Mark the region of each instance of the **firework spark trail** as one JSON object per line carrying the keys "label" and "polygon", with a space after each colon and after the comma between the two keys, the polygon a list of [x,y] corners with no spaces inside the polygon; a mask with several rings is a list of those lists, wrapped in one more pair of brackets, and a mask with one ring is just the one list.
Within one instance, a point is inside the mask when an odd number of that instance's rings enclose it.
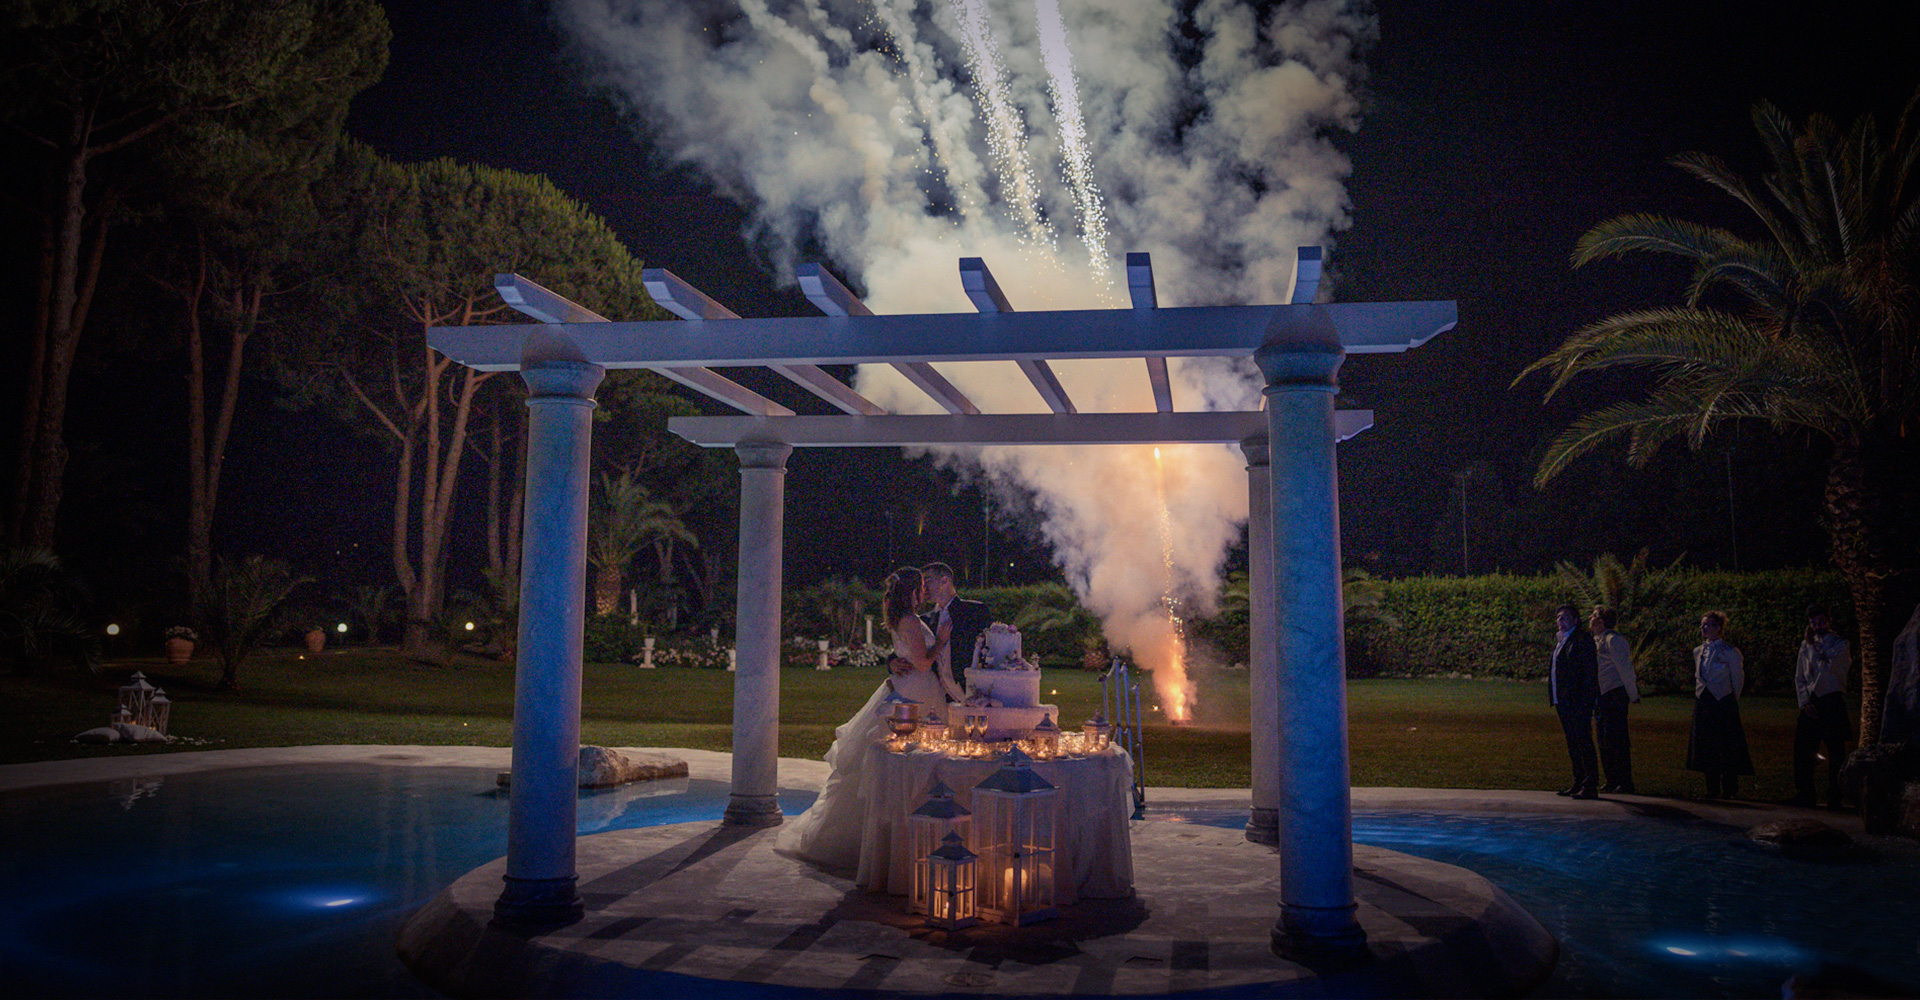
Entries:
{"label": "firework spark trail", "polygon": [[986,0],[951,0],[979,101],[987,123],[987,146],[1003,183],[1002,200],[1009,206],[1025,241],[1045,247],[1053,246],[1054,232],[1039,211],[1039,185],[1031,167],[1024,127],[1009,98],[1005,69],[989,23]]}
{"label": "firework spark trail", "polygon": [[1190,690],[1184,661],[1186,644],[1183,621],[1177,611],[1174,589],[1176,570],[1171,519],[1167,498],[1165,471],[1160,448],[1154,446],[1155,477],[1159,514],[1159,528],[1163,561],[1166,572],[1166,586],[1162,601],[1170,625],[1166,665],[1154,669],[1154,685],[1166,707],[1166,718],[1171,722],[1187,722],[1191,717]]}
{"label": "firework spark trail", "polygon": [[1081,238],[1089,253],[1091,264],[1097,278],[1110,286],[1113,280],[1106,247],[1107,235],[1104,207],[1099,191],[1092,181],[1092,160],[1067,33],[1058,0],[1036,0],[1035,8],[1042,62],[1049,76],[1049,89],[1061,139],[1063,168],[1079,213]]}
{"label": "firework spark trail", "polygon": [[911,9],[903,11],[894,0],[874,0],[874,17],[897,49],[908,79],[915,109],[925,123],[934,161],[953,199],[956,213],[963,219],[977,213],[988,200],[977,179],[972,153],[965,148],[965,125],[955,127],[943,117],[931,78],[937,77],[937,67],[931,67],[919,43]]}

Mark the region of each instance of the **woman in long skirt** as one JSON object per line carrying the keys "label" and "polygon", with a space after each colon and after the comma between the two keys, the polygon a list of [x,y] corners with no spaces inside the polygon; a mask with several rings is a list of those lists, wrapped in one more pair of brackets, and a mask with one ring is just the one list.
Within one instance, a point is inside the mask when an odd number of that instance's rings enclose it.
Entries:
{"label": "woman in long skirt", "polygon": [[1738,699],[1745,682],[1742,655],[1722,638],[1728,617],[1720,611],[1708,611],[1699,624],[1703,643],[1694,649],[1696,695],[1685,768],[1705,773],[1707,798],[1737,797],[1739,776],[1754,773],[1738,709]]}

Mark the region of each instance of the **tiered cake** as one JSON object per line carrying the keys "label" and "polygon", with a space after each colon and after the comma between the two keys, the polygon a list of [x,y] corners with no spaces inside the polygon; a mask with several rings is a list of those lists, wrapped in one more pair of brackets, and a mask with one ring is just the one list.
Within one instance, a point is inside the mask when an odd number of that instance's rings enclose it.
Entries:
{"label": "tiered cake", "polygon": [[1020,631],[1009,625],[995,622],[978,640],[970,666],[965,669],[966,703],[948,705],[949,724],[957,727],[966,716],[985,716],[987,720],[986,740],[1025,739],[1047,715],[1058,723],[1058,706],[1040,703],[1041,670],[1024,659]]}

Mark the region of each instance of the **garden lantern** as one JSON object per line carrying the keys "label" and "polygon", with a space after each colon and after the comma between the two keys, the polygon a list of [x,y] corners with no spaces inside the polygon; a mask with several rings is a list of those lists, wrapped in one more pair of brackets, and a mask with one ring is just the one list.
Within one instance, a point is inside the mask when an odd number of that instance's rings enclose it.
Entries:
{"label": "garden lantern", "polygon": [[818,653],[816,665],[816,671],[831,671],[830,652],[830,640],[822,639],[817,641],[817,647]]}
{"label": "garden lantern", "polygon": [[933,858],[949,836],[958,836],[963,843],[967,839],[972,813],[954,799],[953,791],[937,779],[929,794],[929,799],[908,816],[911,855],[914,859],[914,870],[909,893],[909,911],[932,914]]}
{"label": "garden lantern", "polygon": [[156,690],[145,678],[143,673],[135,672],[132,676],[129,684],[118,689],[119,707],[128,713],[131,721],[141,725],[148,725],[148,704]]}
{"label": "garden lantern", "polygon": [[979,910],[983,917],[1018,926],[1055,917],[1055,852],[1057,788],[1031,768],[1032,759],[1015,746],[1002,759],[1003,765],[974,788],[974,803],[976,810],[975,841],[981,861]]}
{"label": "garden lantern", "polygon": [[1035,727],[1032,736],[1036,754],[1045,757],[1055,756],[1060,752],[1061,734],[1060,727],[1051,719],[1051,714],[1047,712]]}
{"label": "garden lantern", "polygon": [[954,931],[978,923],[977,890],[978,856],[969,850],[958,834],[948,833],[939,847],[924,859],[929,871],[930,891],[928,916],[930,924]]}
{"label": "garden lantern", "polygon": [[1096,715],[1085,721],[1081,729],[1087,748],[1091,752],[1103,750],[1110,744],[1113,727],[1105,718],[1103,714],[1096,713]]}
{"label": "garden lantern", "polygon": [[656,642],[656,638],[652,636],[643,637],[642,659],[639,666],[645,669],[654,669],[653,656]]}
{"label": "garden lantern", "polygon": [[156,688],[153,696],[148,705],[149,709],[150,719],[147,725],[156,730],[163,736],[167,734],[170,712],[170,700],[161,689]]}
{"label": "garden lantern", "polygon": [[135,721],[133,714],[125,705],[122,705],[113,713],[112,720],[113,725],[132,725]]}

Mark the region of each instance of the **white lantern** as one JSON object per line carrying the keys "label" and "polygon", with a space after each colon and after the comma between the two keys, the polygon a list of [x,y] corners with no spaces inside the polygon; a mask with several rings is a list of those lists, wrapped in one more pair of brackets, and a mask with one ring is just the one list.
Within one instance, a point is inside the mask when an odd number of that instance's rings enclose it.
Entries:
{"label": "white lantern", "polygon": [[1103,714],[1096,713],[1096,715],[1084,722],[1081,728],[1088,751],[1102,751],[1110,744],[1113,727],[1105,718]]}
{"label": "white lantern", "polygon": [[150,721],[148,725],[159,732],[163,736],[167,734],[170,714],[170,700],[161,689],[156,688],[153,696],[149,703]]}
{"label": "white lantern", "polygon": [[969,850],[957,834],[949,833],[938,848],[926,857],[930,873],[931,890],[928,916],[930,924],[953,931],[978,923],[977,888],[978,856]]}
{"label": "white lantern", "polygon": [[1035,726],[1032,735],[1036,753],[1046,756],[1054,756],[1060,752],[1061,734],[1060,728],[1052,719],[1050,713],[1046,713],[1039,724]]}
{"label": "white lantern", "polygon": [[942,782],[937,781],[929,793],[929,799],[908,816],[911,855],[914,859],[914,869],[909,894],[909,911],[916,913],[931,913],[932,885],[931,859],[949,835],[957,835],[964,843],[970,830],[971,812],[954,800],[952,791]]}
{"label": "white lantern", "polygon": [[1056,917],[1055,898],[1056,787],[1031,769],[1032,759],[1016,747],[1003,756],[1003,765],[974,788],[975,842],[981,861],[979,910],[984,917],[1017,926]]}
{"label": "white lantern", "polygon": [[149,725],[148,705],[156,690],[145,678],[142,672],[134,672],[128,685],[118,688],[119,708],[126,711],[134,723],[142,725]]}

